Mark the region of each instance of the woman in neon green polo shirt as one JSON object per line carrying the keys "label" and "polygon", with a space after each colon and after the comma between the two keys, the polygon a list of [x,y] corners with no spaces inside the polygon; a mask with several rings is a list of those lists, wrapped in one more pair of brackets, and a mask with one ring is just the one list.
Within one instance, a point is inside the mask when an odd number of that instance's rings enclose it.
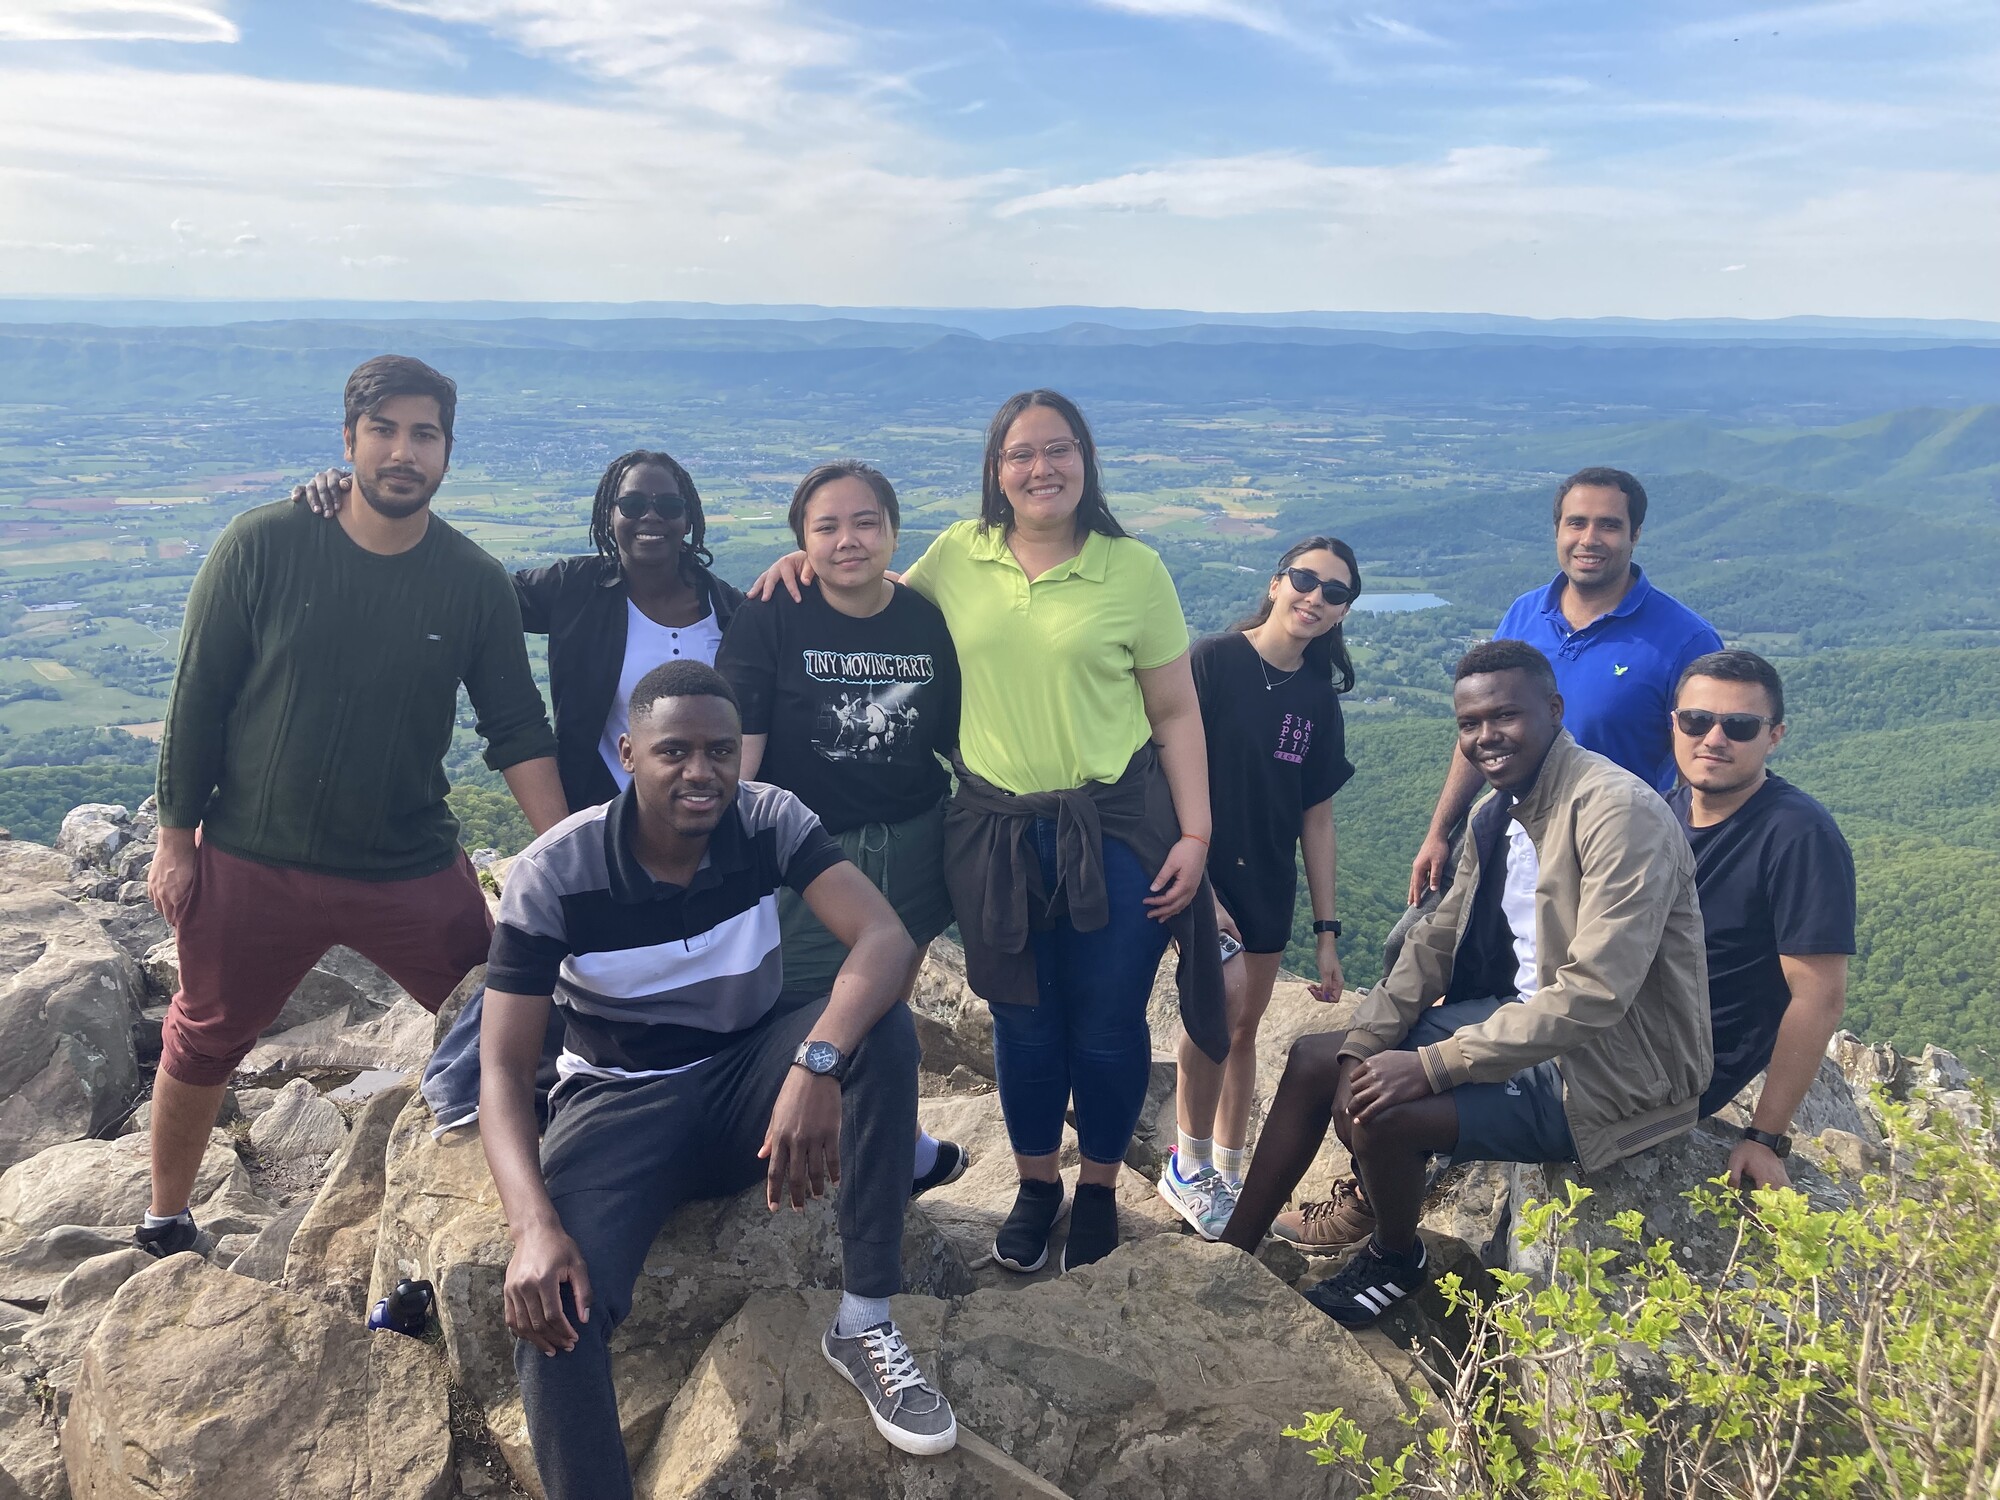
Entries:
{"label": "woman in neon green polo shirt", "polygon": [[[1155,973],[1170,936],[1181,943],[1182,1016],[1190,1037],[1219,1062],[1228,1052],[1215,909],[1204,872],[1210,824],[1204,735],[1189,663],[1187,630],[1171,579],[1156,552],[1126,535],[1104,502],[1094,442],[1080,410],[1060,393],[1038,389],[1009,398],[988,427],[979,516],[942,532],[903,580],[941,608],[955,641],[964,682],[957,788],[946,819],[946,875],[966,952],[968,984],[992,1007],[999,1092],[1021,1181],[1014,1207],[994,1241],[995,1262],[1023,1273],[1041,1268],[1066,1202],[1057,1163],[1066,1113],[1073,1099],[1082,1164],[1063,1261],[1065,1269],[1098,1260],[1118,1243],[1114,1185],[1144,1101],[1152,1054],[1146,1012]],[[796,571],[797,553],[752,589],[762,594]]]}

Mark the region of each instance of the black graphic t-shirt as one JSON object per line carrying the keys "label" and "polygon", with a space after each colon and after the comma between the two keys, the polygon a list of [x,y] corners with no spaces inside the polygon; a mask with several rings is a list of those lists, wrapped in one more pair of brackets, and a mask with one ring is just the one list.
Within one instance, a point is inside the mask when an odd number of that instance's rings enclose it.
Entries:
{"label": "black graphic t-shirt", "polygon": [[1232,631],[1200,639],[1192,648],[1191,663],[1205,728],[1214,831],[1209,870],[1239,922],[1270,920],[1289,932],[1296,881],[1295,852],[1305,810],[1334,795],[1355,772],[1345,753],[1344,724],[1335,687],[1327,677],[1302,669],[1288,675],[1264,663],[1244,633]]}
{"label": "black graphic t-shirt", "polygon": [[795,603],[783,589],[770,601],[745,601],[730,623],[715,663],[738,696],[745,733],[769,736],[757,779],[790,789],[835,833],[867,823],[904,821],[932,808],[948,791],[949,773],[938,757],[956,746],[961,688],[957,658],[941,611],[911,589],[896,584],[891,604],[873,617],[854,619],[830,607],[815,584]]}

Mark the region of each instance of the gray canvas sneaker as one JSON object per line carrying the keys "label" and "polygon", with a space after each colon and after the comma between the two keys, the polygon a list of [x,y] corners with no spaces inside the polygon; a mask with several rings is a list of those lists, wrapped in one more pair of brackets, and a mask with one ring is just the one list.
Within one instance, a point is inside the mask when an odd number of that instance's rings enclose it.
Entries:
{"label": "gray canvas sneaker", "polygon": [[894,1321],[883,1321],[851,1337],[840,1337],[830,1325],[821,1344],[827,1361],[866,1397],[875,1427],[892,1446],[914,1455],[937,1455],[954,1448],[958,1430],[950,1403],[924,1377]]}

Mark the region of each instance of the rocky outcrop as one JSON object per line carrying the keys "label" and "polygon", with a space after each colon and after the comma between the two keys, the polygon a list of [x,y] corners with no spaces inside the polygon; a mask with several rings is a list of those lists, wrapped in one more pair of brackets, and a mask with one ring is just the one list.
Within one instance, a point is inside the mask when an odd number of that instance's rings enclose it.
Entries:
{"label": "rocky outcrop", "polygon": [[347,1125],[336,1106],[319,1093],[306,1079],[295,1079],[278,1092],[275,1102],[250,1125],[250,1144],[260,1157],[277,1161],[306,1159],[324,1163],[347,1142]]}
{"label": "rocky outcrop", "polygon": [[[150,1196],[149,1140],[142,1135],[116,1139],[70,1142],[44,1151],[0,1174],[0,1300],[38,1302],[47,1300],[71,1271],[93,1256],[129,1247],[132,1227],[145,1212]],[[246,1206],[259,1200],[227,1137],[217,1131],[203,1157],[193,1191],[197,1218],[209,1218],[209,1204],[220,1200]]]}
{"label": "rocky outcrop", "polygon": [[[320,1297],[358,1317],[366,1313],[385,1184],[390,1130],[416,1089],[412,1080],[375,1095],[358,1113],[342,1152],[291,1238],[283,1265],[284,1284],[295,1292]],[[232,1268],[248,1273],[241,1264]]]}
{"label": "rocky outcrop", "polygon": [[42,845],[10,839],[0,841],[0,895],[11,895],[24,892],[60,889],[67,885],[70,871],[68,858],[59,851]]}
{"label": "rocky outcrop", "polygon": [[54,890],[28,890],[0,896],[0,1171],[47,1147],[93,1134],[111,1124],[132,1099],[139,1081],[131,1027],[142,993],[142,981],[132,961],[107,938],[102,929]]}
{"label": "rocky outcrop", "polygon": [[[382,1215],[369,1300],[380,1298],[402,1277],[429,1279],[436,1288],[444,1345],[454,1378],[485,1411],[495,1439],[519,1474],[532,1475],[508,1335],[501,1320],[501,1284],[511,1247],[476,1129],[453,1130],[442,1141],[430,1138],[431,1116],[419,1098],[406,1105],[389,1132]],[[667,1407],[710,1339],[757,1291],[838,1286],[839,1248],[832,1204],[822,1199],[801,1212],[767,1210],[761,1185],[733,1198],[687,1205],[674,1216],[648,1255],[629,1316],[611,1344],[628,1452],[636,1462],[650,1447]],[[962,1258],[919,1209],[911,1212],[904,1241],[905,1286],[916,1292],[947,1297],[969,1291],[973,1279]]]}
{"label": "rocky outcrop", "polygon": [[193,1255],[179,1255],[146,1269],[120,1287],[89,1342],[63,1431],[63,1452],[75,1500],[194,1500],[226,1495],[286,1497],[290,1500],[444,1500],[452,1472],[446,1370],[434,1350],[416,1339],[376,1335],[320,1302],[221,1271]]}
{"label": "rocky outcrop", "polygon": [[433,1047],[433,1018],[417,1001],[402,995],[387,1010],[367,1012],[367,1018],[354,1024],[351,1010],[339,1010],[294,1028],[266,1036],[239,1065],[238,1075],[253,1077],[275,1074],[328,1073],[356,1070],[420,1071]]}

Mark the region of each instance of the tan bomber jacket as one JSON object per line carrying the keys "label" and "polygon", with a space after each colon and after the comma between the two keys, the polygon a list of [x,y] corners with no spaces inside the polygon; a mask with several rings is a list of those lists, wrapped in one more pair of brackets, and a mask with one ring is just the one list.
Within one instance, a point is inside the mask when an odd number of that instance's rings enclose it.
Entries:
{"label": "tan bomber jacket", "polygon": [[[1565,1110],[1582,1167],[1590,1172],[1692,1128],[1713,1064],[1704,940],[1691,850],[1664,798],[1607,758],[1582,749],[1565,730],[1557,737],[1531,791],[1512,812],[1535,844],[1539,863],[1534,910],[1538,989],[1532,997],[1417,1053],[1435,1091],[1475,1082],[1497,1082],[1552,1058],[1563,1074]],[[1470,835],[1464,840],[1453,884],[1434,912],[1413,927],[1393,971],[1364,998],[1341,1053],[1362,1059],[1399,1044],[1423,1010],[1445,995],[1479,879],[1478,852]]]}

